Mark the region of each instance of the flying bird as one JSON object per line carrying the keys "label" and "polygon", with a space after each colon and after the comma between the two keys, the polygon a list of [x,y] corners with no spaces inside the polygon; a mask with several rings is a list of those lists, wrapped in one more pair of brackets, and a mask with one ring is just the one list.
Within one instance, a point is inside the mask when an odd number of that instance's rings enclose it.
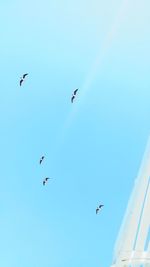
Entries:
{"label": "flying bird", "polygon": [[78,90],[78,89],[79,88],[75,89],[72,95],[71,102],[73,103],[74,100]]}
{"label": "flying bird", "polygon": [[23,75],[20,79],[20,86],[21,86],[25,78],[28,74],[29,73],[27,73],[23,74]]}
{"label": "flying bird", "polygon": [[51,178],[47,177],[43,180],[43,186],[45,186],[45,185],[48,181],[48,180]]}
{"label": "flying bird", "polygon": [[43,156],[42,156],[39,163],[41,164],[45,157]]}
{"label": "flying bird", "polygon": [[104,205],[100,204],[102,205],[99,205],[96,209],[96,215],[99,211]]}

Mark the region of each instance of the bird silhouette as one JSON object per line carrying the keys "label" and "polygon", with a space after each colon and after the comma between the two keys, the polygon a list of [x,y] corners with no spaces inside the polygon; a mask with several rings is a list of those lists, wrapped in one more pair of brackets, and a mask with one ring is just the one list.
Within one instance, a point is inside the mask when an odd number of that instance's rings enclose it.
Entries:
{"label": "bird silhouette", "polygon": [[104,205],[100,204],[102,205],[99,205],[96,209],[96,215],[99,211]]}
{"label": "bird silhouette", "polygon": [[25,78],[28,74],[29,73],[25,73],[24,75],[23,73],[23,79],[25,79]]}
{"label": "bird silhouette", "polygon": [[22,85],[23,79],[24,78],[20,78],[20,87]]}
{"label": "bird silhouette", "polygon": [[21,86],[25,78],[28,74],[29,73],[27,73],[23,74],[23,75],[20,79],[20,86]]}
{"label": "bird silhouette", "polygon": [[72,95],[71,102],[73,103],[74,100],[78,90],[78,89],[79,88],[75,89]]}
{"label": "bird silhouette", "polygon": [[39,163],[41,164],[45,157],[43,156],[42,156]]}
{"label": "bird silhouette", "polygon": [[51,178],[47,177],[43,180],[43,185],[45,185],[48,181],[48,180]]}

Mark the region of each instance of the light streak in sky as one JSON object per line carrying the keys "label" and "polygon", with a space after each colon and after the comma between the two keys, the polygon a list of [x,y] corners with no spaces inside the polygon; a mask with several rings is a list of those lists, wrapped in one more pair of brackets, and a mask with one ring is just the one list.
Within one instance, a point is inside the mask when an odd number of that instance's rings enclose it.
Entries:
{"label": "light streak in sky", "polygon": [[96,58],[95,58],[91,67],[84,81],[82,86],[79,89],[79,90],[76,101],[72,104],[72,108],[65,121],[61,133],[59,133],[59,141],[61,138],[61,142],[64,140],[68,130],[75,116],[79,111],[79,106],[83,101],[85,95],[91,86],[93,81],[96,76],[101,67],[102,69],[102,64],[107,53],[117,35],[118,30],[121,26],[121,24],[127,13],[128,8],[129,0],[123,0],[120,6],[114,21],[107,34],[97,54]]}

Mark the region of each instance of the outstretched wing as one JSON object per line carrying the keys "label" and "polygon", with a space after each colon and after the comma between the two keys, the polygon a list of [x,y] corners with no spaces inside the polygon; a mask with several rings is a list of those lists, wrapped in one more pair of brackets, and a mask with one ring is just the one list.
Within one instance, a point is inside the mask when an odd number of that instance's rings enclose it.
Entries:
{"label": "outstretched wing", "polygon": [[23,73],[23,79],[25,79],[25,78],[28,74],[29,73],[25,73],[24,75]]}
{"label": "outstretched wing", "polygon": [[20,82],[20,87],[22,85],[23,79],[21,79]]}
{"label": "outstretched wing", "polygon": [[73,96],[72,95],[71,101],[73,104],[73,101],[75,97]]}
{"label": "outstretched wing", "polygon": [[78,88],[74,91],[74,94],[75,96],[78,90]]}

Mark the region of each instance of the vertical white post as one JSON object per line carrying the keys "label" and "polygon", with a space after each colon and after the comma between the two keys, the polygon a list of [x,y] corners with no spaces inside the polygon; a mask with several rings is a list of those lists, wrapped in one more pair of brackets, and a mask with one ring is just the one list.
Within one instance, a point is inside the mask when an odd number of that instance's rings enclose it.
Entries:
{"label": "vertical white post", "polygon": [[148,265],[150,266],[150,139],[149,139],[147,147],[137,179],[135,181],[134,187],[129,202],[120,232],[115,246],[113,266],[114,265],[117,267],[124,266],[128,267],[129,266],[135,266]]}

